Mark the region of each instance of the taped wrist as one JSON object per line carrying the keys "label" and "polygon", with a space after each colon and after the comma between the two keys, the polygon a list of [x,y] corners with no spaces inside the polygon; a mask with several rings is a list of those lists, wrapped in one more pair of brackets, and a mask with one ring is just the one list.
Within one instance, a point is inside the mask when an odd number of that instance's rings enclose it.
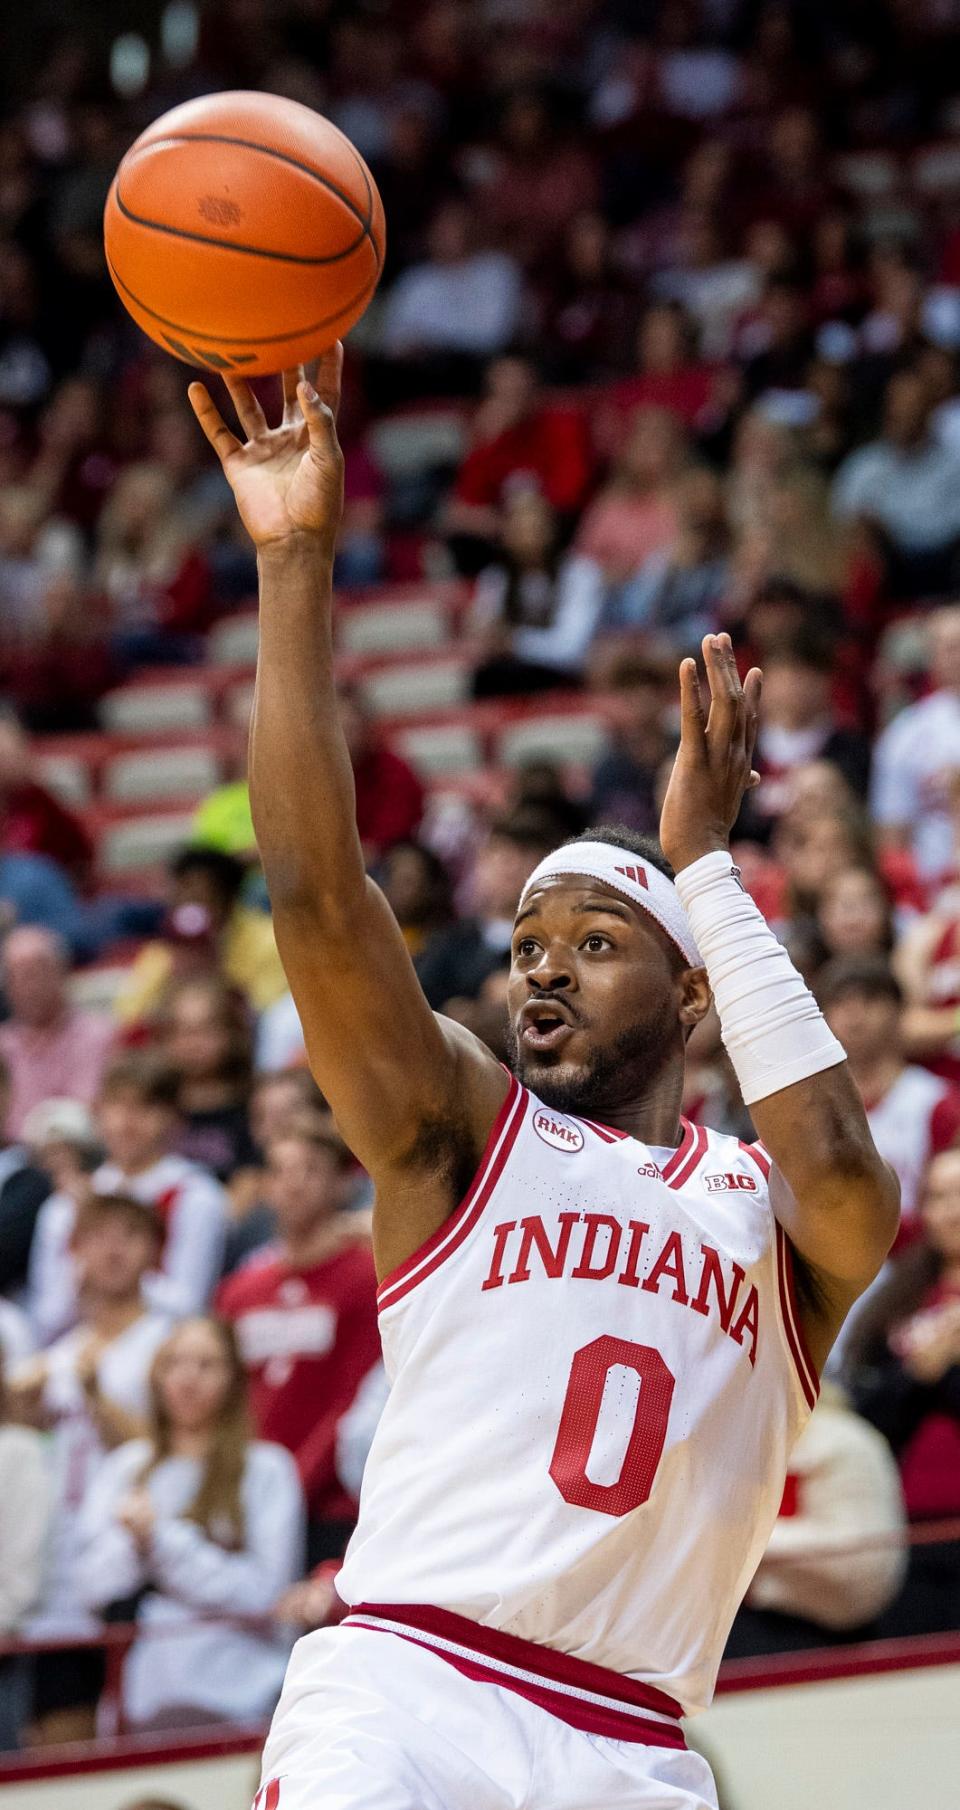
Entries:
{"label": "taped wrist", "polygon": [[844,1049],[828,1027],[813,996],[743,885],[727,851],[714,851],[702,857],[677,875],[675,884],[712,986],[723,1038],[747,1106],[846,1060]]}

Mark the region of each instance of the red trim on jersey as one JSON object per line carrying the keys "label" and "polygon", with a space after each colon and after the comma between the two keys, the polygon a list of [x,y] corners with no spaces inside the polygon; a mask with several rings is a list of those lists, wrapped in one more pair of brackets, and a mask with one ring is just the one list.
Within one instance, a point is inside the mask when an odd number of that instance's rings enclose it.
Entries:
{"label": "red trim on jersey", "polygon": [[439,1267],[466,1238],[481,1215],[506,1163],[524,1118],[528,1094],[511,1075],[508,1091],[489,1135],[482,1159],[467,1193],[459,1207],[417,1251],[384,1279],[377,1291],[377,1302],[380,1309],[393,1305]]}
{"label": "red trim on jersey", "polygon": [[671,1189],[678,1190],[689,1180],[702,1160],[708,1148],[708,1134],[702,1126],[692,1126],[684,1119],[684,1140],[662,1171],[662,1178]]}
{"label": "red trim on jersey", "polygon": [[662,1179],[670,1184],[681,1164],[685,1162],[690,1153],[695,1141],[696,1133],[694,1126],[685,1118],[681,1118],[682,1135],[680,1143],[665,1165],[662,1171]]}
{"label": "red trim on jersey", "polygon": [[630,1137],[629,1133],[588,1119],[580,1116],[578,1121],[593,1131],[605,1142],[609,1144],[624,1140]]}
{"label": "red trim on jersey", "polygon": [[564,1653],[479,1624],[453,1612],[422,1605],[360,1604],[350,1611],[343,1625],[390,1632],[425,1648],[467,1677],[515,1691],[570,1725],[599,1735],[680,1749],[686,1746],[679,1724],[681,1704],[656,1688]]}
{"label": "red trim on jersey", "polygon": [[769,1180],[772,1164],[772,1159],[760,1142],[748,1143],[743,1140],[738,1140],[740,1148],[754,1161],[761,1172],[765,1181]]}
{"label": "red trim on jersey", "polygon": [[807,1347],[797,1302],[792,1249],[788,1236],[778,1221],[776,1227],[778,1283],[783,1321],[787,1339],[804,1395],[810,1410],[815,1407],[819,1393],[819,1377]]}

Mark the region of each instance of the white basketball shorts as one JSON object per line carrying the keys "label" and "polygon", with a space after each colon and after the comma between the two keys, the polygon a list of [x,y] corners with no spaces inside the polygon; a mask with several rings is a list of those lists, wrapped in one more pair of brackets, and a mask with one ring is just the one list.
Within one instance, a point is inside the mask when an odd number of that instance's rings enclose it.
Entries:
{"label": "white basketball shorts", "polygon": [[262,1782],[253,1810],[571,1810],[717,1810],[717,1796],[707,1761],[687,1749],[612,1737],[577,1727],[524,1695],[483,1675],[485,1667],[458,1667],[439,1651],[385,1628],[349,1622],[309,1635],[296,1645],[264,1752]]}

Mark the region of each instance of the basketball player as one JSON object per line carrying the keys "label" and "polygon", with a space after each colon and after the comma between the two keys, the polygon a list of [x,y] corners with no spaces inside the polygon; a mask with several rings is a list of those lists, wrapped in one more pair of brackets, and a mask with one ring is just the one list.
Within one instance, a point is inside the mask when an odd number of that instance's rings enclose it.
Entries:
{"label": "basketball player", "polygon": [[[469,1033],[428,1010],[393,915],[365,873],[332,678],[331,579],[343,470],[335,432],[340,352],[321,361],[318,393],[295,372],[285,377],[283,423],[272,430],[245,384],[227,380],[246,441],[234,437],[200,384],[190,394],[259,552],[262,632],[250,761],[252,801],[282,956],[303,1021],[312,1069],[349,1145],[373,1176],[381,1333],[391,1391],[364,1476],[360,1520],[337,1585],[350,1609],[343,1623],[299,1642],[266,1747],[258,1810],[699,1810],[717,1804],[708,1765],[685,1747],[680,1718],[709,1703],[726,1634],[776,1519],[790,1449],[817,1399],[817,1374],[851,1304],[878,1271],[897,1228],[897,1185],[876,1152],[840,1046],[731,867],[727,841],[750,777],[761,675],[740,684],[728,636],[703,643],[711,706],[704,716],[694,660],[681,664],[682,738],[656,845],[599,830],[548,855],[526,884],[516,917],[509,996],[516,1059],[509,1075]],[[741,1087],[764,1143],[751,1146],[684,1123],[679,1116],[685,1037],[706,1011],[712,990]]]}

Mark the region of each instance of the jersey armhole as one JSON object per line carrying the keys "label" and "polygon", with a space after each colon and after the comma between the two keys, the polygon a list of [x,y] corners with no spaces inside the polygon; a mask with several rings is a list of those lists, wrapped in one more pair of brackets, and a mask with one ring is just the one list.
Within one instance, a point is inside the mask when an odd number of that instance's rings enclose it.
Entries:
{"label": "jersey armhole", "polygon": [[407,1259],[384,1278],[377,1291],[377,1305],[380,1312],[394,1305],[441,1265],[464,1241],[478,1222],[507,1162],[524,1118],[528,1094],[512,1074],[508,1090],[492,1127],[479,1165],[468,1190],[461,1203],[436,1231]]}

